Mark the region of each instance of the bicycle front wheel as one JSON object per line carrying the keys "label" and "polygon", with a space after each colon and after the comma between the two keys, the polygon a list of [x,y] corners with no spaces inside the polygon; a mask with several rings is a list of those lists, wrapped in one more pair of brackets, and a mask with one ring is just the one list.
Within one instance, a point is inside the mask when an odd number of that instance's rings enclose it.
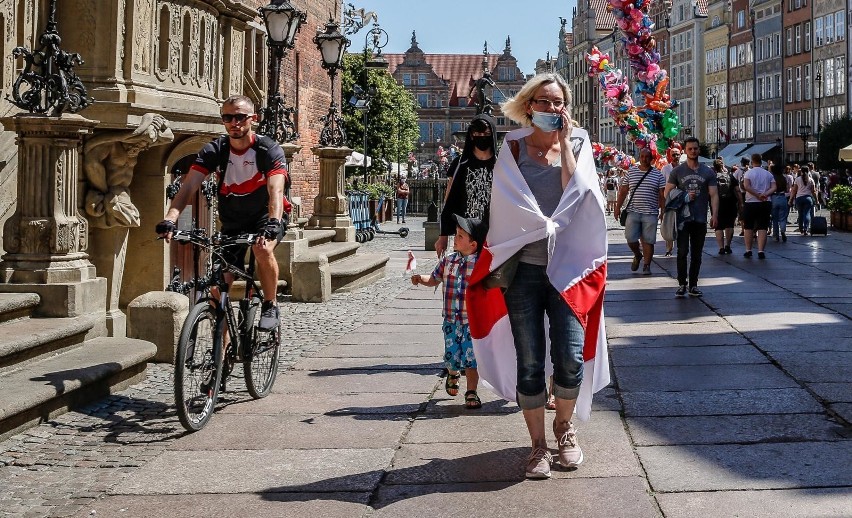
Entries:
{"label": "bicycle front wheel", "polygon": [[196,304],[190,311],[182,328],[175,360],[174,391],[178,417],[185,429],[191,432],[198,431],[206,425],[213,413],[218,396],[222,374],[222,363],[216,361],[216,350],[221,348],[222,335],[215,309],[207,301]]}
{"label": "bicycle front wheel", "polygon": [[257,399],[265,397],[270,393],[277,374],[280,351],[281,329],[280,320],[277,327],[271,331],[260,330],[258,326],[261,312],[261,300],[254,297],[247,313],[247,328],[246,335],[248,339],[246,346],[247,351],[244,362],[244,376],[248,391],[253,398]]}

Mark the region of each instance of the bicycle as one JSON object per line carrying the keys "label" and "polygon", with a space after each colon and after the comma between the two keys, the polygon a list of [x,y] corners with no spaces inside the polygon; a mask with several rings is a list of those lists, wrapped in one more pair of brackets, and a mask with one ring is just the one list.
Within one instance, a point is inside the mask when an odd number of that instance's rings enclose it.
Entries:
{"label": "bicycle", "polygon": [[[248,266],[245,270],[227,262],[223,256],[224,249],[234,246],[251,245],[258,235],[246,234],[230,237],[218,233],[208,238],[203,228],[190,231],[174,231],[172,237],[176,242],[200,247],[208,251],[213,259],[208,276],[195,281],[195,286],[201,294],[197,302],[190,310],[182,327],[175,360],[174,391],[178,417],[186,430],[193,432],[202,429],[212,416],[218,397],[237,362],[243,362],[245,380],[249,394],[255,399],[263,398],[270,393],[277,375],[281,335],[281,324],[275,329],[267,331],[258,328],[262,301],[259,288],[254,278],[254,253],[250,250]],[[235,278],[246,281],[245,294],[234,309],[224,273],[231,273]],[[230,339],[227,347],[222,346],[226,336]]]}

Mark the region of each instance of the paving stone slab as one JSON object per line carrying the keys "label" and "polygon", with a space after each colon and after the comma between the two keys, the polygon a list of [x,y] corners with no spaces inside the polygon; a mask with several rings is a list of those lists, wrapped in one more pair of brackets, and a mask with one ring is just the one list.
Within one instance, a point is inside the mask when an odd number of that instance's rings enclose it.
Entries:
{"label": "paving stone slab", "polygon": [[[524,478],[524,468],[530,449],[528,436],[524,433],[517,439],[524,442],[411,444],[403,445],[394,458],[394,465],[383,482],[389,484],[427,484],[434,483],[518,481]],[[592,425],[581,428],[589,423],[579,423],[578,428],[578,439],[584,451],[585,460],[577,470],[562,470],[558,465],[553,468],[553,478],[605,477],[641,475],[626,434],[618,423],[617,427],[600,428],[593,433]],[[555,440],[551,436],[550,441],[555,453]],[[598,417],[593,416],[591,423]]]}
{"label": "paving stone slab", "polygon": [[334,343],[337,344],[384,344],[393,346],[397,348],[407,347],[413,344],[434,344],[438,346],[443,346],[444,340],[440,326],[417,326],[429,328],[421,331],[408,331],[396,333],[376,333],[365,331],[358,332],[354,331],[346,334],[338,338]]}
{"label": "paving stone slab", "polygon": [[375,488],[394,453],[394,449],[281,449],[277,450],[237,450],[209,451],[202,455],[194,451],[167,451],[116,485],[110,494],[154,495],[173,494],[291,492],[369,492]]}
{"label": "paving stone slab", "polygon": [[340,415],[360,415],[389,414],[386,419],[407,419],[407,414],[419,411],[426,406],[428,394],[392,393],[325,394],[301,393],[289,393],[283,394],[273,393],[260,400],[253,400],[246,403],[228,405],[221,410],[217,409],[217,414],[255,414],[268,415],[287,414],[296,415],[317,414]]}
{"label": "paving stone slab", "polygon": [[849,328],[849,320],[840,317],[834,312],[815,305],[810,304],[796,311],[773,311],[762,313],[755,312],[745,315],[732,315],[727,317],[728,322],[739,331],[744,333],[769,330],[776,332],[783,331],[794,328],[800,328],[804,327],[806,331],[819,328],[822,333],[831,333],[843,328]]}
{"label": "paving stone slab", "polygon": [[656,494],[656,499],[665,516],[684,518],[706,518],[712,516],[747,516],[751,518],[836,518],[852,516],[852,502],[848,488],[838,489],[816,488],[808,489],[762,491],[722,491],[716,492],[660,493]]}
{"label": "paving stone slab", "polygon": [[775,351],[769,354],[788,372],[799,381],[816,383],[823,382],[843,382],[852,378],[852,352],[813,352],[806,354],[797,353],[792,351],[788,352]]}
{"label": "paving stone slab", "polygon": [[605,293],[605,302],[612,301],[647,301],[668,300],[674,298],[674,293],[677,288],[674,282],[671,288],[666,288],[628,289],[615,289],[608,286]]}
{"label": "paving stone slab", "polygon": [[817,396],[829,402],[847,402],[852,403],[852,380],[847,382],[829,383],[811,383],[807,384],[808,388],[815,392]]}
{"label": "paving stone slab", "polygon": [[852,303],[832,303],[830,304],[824,304],[825,307],[830,309],[848,318],[852,318]]}
{"label": "paving stone slab", "polygon": [[840,418],[844,419],[847,423],[852,424],[852,403],[834,403],[829,405],[829,408],[838,414]]}
{"label": "paving stone slab", "polygon": [[652,499],[648,494],[643,480],[638,477],[614,477],[602,479],[589,479],[583,478],[494,483],[465,483],[418,485],[393,485],[380,487],[377,498],[372,505],[377,511],[370,516],[385,517],[418,516],[479,516],[515,518],[523,516],[576,516],[580,517],[603,516],[614,518],[647,518],[656,517],[657,513]]}
{"label": "paving stone slab", "polygon": [[[610,336],[607,328],[608,342],[611,347],[621,346],[644,347],[685,347],[708,346],[737,345],[750,345],[750,341],[742,335],[732,330],[728,332],[712,334],[695,334],[689,335],[677,334],[649,335],[633,336],[628,334],[622,337]],[[665,328],[662,324],[659,328]]]}
{"label": "paving stone slab", "polygon": [[788,351],[802,353],[809,353],[821,351],[829,351],[852,352],[852,330],[849,325],[842,327],[841,326],[801,326],[791,329],[770,329],[762,331],[748,331],[743,333],[748,339],[762,350],[770,352],[777,351]]}
{"label": "paving stone slab", "polygon": [[629,417],[627,421],[634,444],[638,446],[648,446],[690,444],[711,444],[810,441],[844,440],[842,426],[831,420],[824,414],[790,414],[778,415],[774,414],[729,416],[650,417]]}
{"label": "paving stone slab", "polygon": [[808,442],[736,445],[691,445],[638,447],[637,452],[642,463],[653,491],[667,492],[763,489],[780,489],[818,487],[840,487],[852,485],[852,441],[834,441],[830,442]]}
{"label": "paving stone slab", "polygon": [[365,357],[374,358],[414,357],[442,358],[444,349],[443,341],[431,343],[418,343],[390,346],[386,344],[341,344],[329,345],[304,356],[308,357],[343,358]]}
{"label": "paving stone slab", "polygon": [[720,390],[669,392],[643,391],[621,393],[625,415],[634,417],[645,416],[676,416],[725,415],[804,413],[819,413],[824,411],[823,407],[805,390],[799,387],[778,389]]}
{"label": "paving stone slab", "polygon": [[711,315],[715,316],[706,306],[690,305],[684,305],[681,300],[673,299],[674,300],[659,301],[655,302],[652,309],[642,304],[637,304],[633,301],[614,301],[606,300],[604,308],[607,318],[614,317],[620,318],[638,316],[645,317],[652,320],[674,321],[684,316],[690,317],[697,314],[702,315]]}
{"label": "paving stone slab", "polygon": [[367,323],[351,331],[351,334],[359,335],[368,334],[383,334],[387,333],[396,334],[410,334],[423,333],[442,336],[442,330],[440,325],[434,325],[426,323],[421,323],[418,318],[415,320],[412,315],[399,322],[391,323]]}
{"label": "paving stone slab", "polygon": [[659,392],[674,391],[779,388],[792,388],[798,386],[795,381],[771,364],[747,364],[741,365],[692,366],[623,366],[616,369],[619,390],[626,392],[645,391],[651,389]]}
{"label": "paving stone slab", "polygon": [[354,493],[286,493],[230,494],[133,496],[112,496],[102,499],[89,501],[76,516],[80,518],[97,516],[110,517],[118,516],[126,518],[148,518],[158,516],[179,516],[183,518],[208,518],[212,516],[250,516],[254,518],[278,518],[288,516],[308,516],[312,518],[353,517],[362,516],[368,509],[367,504],[370,494],[364,492]]}
{"label": "paving stone slab", "polygon": [[378,392],[432,394],[439,379],[426,371],[410,372],[393,372],[376,370],[366,371],[350,371],[345,374],[334,376],[322,375],[321,371],[291,371],[279,376],[273,389],[273,393],[345,394],[349,393]]}
{"label": "paving stone slab", "polygon": [[412,299],[406,300],[403,305],[395,299],[389,301],[386,305],[391,306],[403,306],[409,309],[423,309],[438,310],[439,315],[442,307],[443,301],[440,295],[440,289],[434,298],[426,299]]}
{"label": "paving stone slab", "polygon": [[379,415],[344,415],[340,416],[310,415],[297,416],[293,415],[266,416],[262,415],[231,415],[216,415],[204,429],[204,433],[187,434],[167,446],[172,450],[254,450],[270,450],[278,448],[319,449],[343,449],[393,448],[398,444],[408,425],[407,420],[388,420]]}
{"label": "paving stone slab", "polygon": [[336,375],[343,375],[353,371],[375,370],[405,372],[417,372],[426,371],[432,375],[444,368],[444,362],[439,359],[433,361],[419,357],[403,357],[391,359],[385,358],[366,358],[362,357],[352,358],[317,358],[313,357],[303,359],[295,364],[293,370],[306,371],[317,371],[329,376]]}
{"label": "paving stone slab", "polygon": [[613,347],[609,348],[611,363],[617,367],[650,365],[659,366],[670,365],[674,366],[703,365],[744,364],[770,363],[768,358],[751,345],[739,345],[737,346],[707,346],[685,347]]}
{"label": "paving stone slab", "polygon": [[397,324],[417,318],[417,325],[432,326],[440,326],[444,320],[440,312],[417,310],[410,310],[406,312],[398,311],[377,313],[366,319],[365,324]]}

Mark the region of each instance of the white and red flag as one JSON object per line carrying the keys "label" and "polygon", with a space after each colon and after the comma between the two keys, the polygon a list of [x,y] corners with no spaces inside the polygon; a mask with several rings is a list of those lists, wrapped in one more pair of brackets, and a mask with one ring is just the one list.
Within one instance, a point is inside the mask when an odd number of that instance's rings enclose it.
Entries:
{"label": "white and red flag", "polygon": [[[603,309],[607,262],[607,240],[603,197],[599,186],[588,133],[584,129],[575,128],[571,137],[577,159],[577,169],[563,194],[554,214],[548,217],[542,213],[519,169],[508,145],[503,145],[494,168],[490,210],[490,228],[486,242],[472,274],[466,296],[470,328],[479,375],[496,394],[510,401],[515,401],[517,373],[516,357],[510,323],[502,293],[499,289],[484,290],[479,281],[527,244],[543,239],[548,239],[549,262],[547,268],[548,277],[585,329],[584,357],[584,375],[576,407],[578,418],[588,420],[591,411],[592,395],[609,384],[610,380]],[[521,139],[533,132],[529,127],[507,133],[506,141]],[[553,371],[548,361],[548,373]]]}
{"label": "white and red flag", "polygon": [[417,269],[417,263],[416,258],[413,253],[410,249],[407,254],[408,257],[405,272],[407,274]]}

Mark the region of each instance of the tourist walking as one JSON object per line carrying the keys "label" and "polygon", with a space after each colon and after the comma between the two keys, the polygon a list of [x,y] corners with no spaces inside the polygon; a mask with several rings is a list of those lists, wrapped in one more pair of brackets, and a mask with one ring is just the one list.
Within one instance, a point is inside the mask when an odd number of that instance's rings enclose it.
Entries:
{"label": "tourist walking", "polygon": [[668,179],[664,193],[667,200],[672,189],[680,189],[687,200],[684,206],[688,208],[690,220],[679,225],[677,237],[677,278],[679,286],[675,296],[681,298],[687,295],[698,297],[704,295],[698,287],[698,281],[707,228],[708,205],[711,211],[710,226],[715,228],[717,224],[716,220],[719,208],[716,175],[713,170],[698,161],[700,144],[698,138],[690,137],[685,140],[686,162],[673,169]]}
{"label": "tourist walking", "polygon": [[[663,176],[667,180],[673,168],[681,164],[680,162],[682,154],[680,145],[677,142],[673,142],[666,152],[667,156],[667,162],[661,169]],[[671,257],[674,246],[674,240],[665,239],[666,248],[664,255],[666,257]]]}
{"label": "tourist walking", "polygon": [[396,223],[399,225],[400,221],[405,224],[405,220],[410,189],[405,177],[400,176],[397,181],[396,192]]}
{"label": "tourist walking", "polygon": [[761,166],[762,162],[762,157],[758,152],[751,156],[752,167],[745,173],[743,181],[743,189],[746,194],[743,212],[743,223],[745,247],[744,257],[752,258],[752,250],[755,234],[757,235],[758,259],[765,259],[765,247],[767,239],[767,233],[772,208],[771,195],[776,191],[777,185],[772,174]]}
{"label": "tourist walking", "polygon": [[719,250],[718,255],[732,254],[731,247],[735,222],[742,209],[743,201],[739,183],[731,171],[725,167],[722,159],[718,158],[714,160],[713,167],[716,177],[719,200],[719,211],[714,229],[717,243]]}
{"label": "tourist walking", "polygon": [[440,234],[435,243],[436,252],[439,258],[445,253],[449,236],[455,232],[456,223],[454,214],[481,219],[487,226],[488,222],[491,187],[497,147],[496,123],[492,117],[481,113],[474,118],[469,125],[462,153],[450,164],[448,171],[449,177],[445,202],[440,217]]}
{"label": "tourist walking", "polygon": [[791,206],[795,203],[797,214],[798,231],[803,235],[807,235],[809,231],[810,227],[812,212],[814,205],[815,185],[809,171],[808,166],[803,166],[799,175],[795,180],[792,189],[789,204]]}
{"label": "tourist walking", "polygon": [[479,378],[477,370],[477,365],[470,333],[465,298],[468,283],[478,255],[485,241],[488,227],[478,218],[465,218],[455,214],[457,225],[453,246],[456,252],[440,258],[438,264],[430,276],[420,275],[412,275],[411,280],[412,284],[433,287],[443,283],[443,296],[444,302],[442,310],[445,351],[443,359],[448,372],[445,382],[445,392],[454,398],[458,393],[461,371],[464,371],[466,382],[465,405],[467,409],[480,409],[482,404],[477,392]]}
{"label": "tourist walking", "polygon": [[774,165],[770,172],[772,172],[776,185],[776,191],[771,195],[772,209],[772,234],[776,242],[780,241],[787,242],[786,229],[789,210],[788,204],[790,187],[787,176],[783,173],[780,165]]}
{"label": "tourist walking", "polygon": [[663,193],[666,181],[662,173],[652,165],[653,155],[648,147],[640,149],[638,164],[630,167],[627,176],[627,182],[619,188],[614,217],[619,218],[621,210],[627,210],[627,216],[624,233],[628,245],[634,255],[631,265],[631,271],[637,271],[642,261],[642,275],[651,275],[651,264],[656,240],[658,223],[665,206]]}

